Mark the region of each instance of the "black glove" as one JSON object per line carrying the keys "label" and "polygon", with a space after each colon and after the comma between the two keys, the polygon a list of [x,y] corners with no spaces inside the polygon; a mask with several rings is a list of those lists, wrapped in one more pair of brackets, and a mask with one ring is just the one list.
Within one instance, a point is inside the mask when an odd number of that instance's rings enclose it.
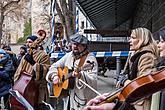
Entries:
{"label": "black glove", "polygon": [[33,55],[31,55],[28,53],[27,53],[24,58],[27,62],[29,62],[32,66],[36,63],[34,59],[33,60]]}
{"label": "black glove", "polygon": [[117,77],[117,82],[121,85],[119,86],[124,86],[125,81],[128,79],[127,75],[123,74],[120,74],[118,78]]}

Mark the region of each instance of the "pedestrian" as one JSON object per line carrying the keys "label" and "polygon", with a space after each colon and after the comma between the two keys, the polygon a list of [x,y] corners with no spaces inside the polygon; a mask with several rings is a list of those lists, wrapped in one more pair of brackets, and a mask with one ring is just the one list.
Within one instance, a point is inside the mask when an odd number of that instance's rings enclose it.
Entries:
{"label": "pedestrian", "polygon": [[[156,42],[153,38],[152,34],[151,33],[148,29],[144,28],[136,28],[131,31],[130,39],[129,40],[130,46],[130,50],[133,51],[134,51],[129,58],[128,61],[127,65],[125,65],[125,71],[124,71],[122,76],[118,78],[117,86],[125,86],[129,83],[134,79],[141,76],[151,73],[151,72],[155,70],[153,69],[156,64],[157,64],[159,55],[158,52],[158,50]],[[150,96],[139,102],[138,102],[131,104],[124,102],[121,105],[119,100],[119,104],[117,103],[116,105],[114,102],[101,105],[102,106],[92,106],[96,103],[101,100],[105,99],[105,95],[98,97],[88,102],[86,109],[91,108],[89,109],[95,110],[96,108],[100,108],[101,110],[105,110],[104,108],[110,107],[114,108],[115,106],[115,110],[136,110],[134,109],[141,110],[150,110],[151,104],[151,96]]]}
{"label": "pedestrian", "polygon": [[[18,80],[21,75],[23,66],[26,60],[28,62],[25,67],[24,70],[25,71],[30,75],[34,75],[35,77],[35,81],[37,85],[39,91],[37,105],[35,105],[35,110],[44,110],[43,106],[42,105],[42,101],[44,101],[46,102],[48,98],[47,83],[45,79],[47,73],[50,65],[50,59],[49,57],[44,51],[38,50],[37,49],[38,44],[34,44],[37,42],[35,42],[38,38],[38,37],[34,35],[30,35],[32,36],[27,37],[26,42],[27,47],[29,51],[27,52],[21,60],[21,61],[17,70],[14,77],[15,83]],[[30,53],[29,52],[32,48],[32,54]]]}
{"label": "pedestrian", "polygon": [[16,70],[19,64],[18,65],[18,60],[15,53],[12,51],[10,45],[5,45],[5,44],[2,46],[2,50],[3,48],[6,52],[7,53],[9,54],[13,62],[13,63],[15,69],[14,74]]}
{"label": "pedestrian", "polygon": [[[60,67],[62,68],[67,67],[71,73],[70,73],[73,79],[75,79],[75,82],[71,85],[74,86],[73,89],[69,90],[69,95],[66,99],[65,97],[67,103],[66,104],[64,100],[64,110],[82,110],[88,101],[92,98],[96,96],[96,94],[90,89],[81,82],[81,81],[83,81],[95,89],[97,89],[97,79],[98,65],[95,56],[91,53],[89,52],[88,47],[88,39],[84,36],[79,34],[75,34],[70,37],[70,42],[72,47],[72,51],[68,53],[65,54],[61,59],[56,62],[52,64],[46,77],[47,81],[54,84],[57,84],[61,82],[59,78],[59,74],[58,69]],[[90,63],[93,67],[88,70],[76,71],[81,68],[82,68],[86,65],[90,65]]]}
{"label": "pedestrian", "polygon": [[[9,55],[10,54],[8,54],[2,49],[0,49],[0,99],[3,97],[4,105],[5,109],[9,110],[10,109],[9,98],[10,94],[9,93],[9,89],[13,88],[12,87],[12,78],[14,74],[14,68],[12,60]],[[1,103],[2,105],[2,103],[0,100]]]}
{"label": "pedestrian", "polygon": [[24,45],[20,47],[20,51],[18,55],[18,59],[17,57],[18,61],[18,65],[19,64],[22,58],[27,52],[27,47],[28,46]]}

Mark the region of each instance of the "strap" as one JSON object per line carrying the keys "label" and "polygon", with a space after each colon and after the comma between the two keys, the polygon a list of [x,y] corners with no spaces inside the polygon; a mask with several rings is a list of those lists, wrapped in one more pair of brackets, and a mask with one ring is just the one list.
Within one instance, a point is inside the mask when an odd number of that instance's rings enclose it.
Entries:
{"label": "strap", "polygon": [[85,55],[80,58],[80,63],[79,61],[78,68],[79,68],[83,65],[86,59],[89,52],[88,51]]}

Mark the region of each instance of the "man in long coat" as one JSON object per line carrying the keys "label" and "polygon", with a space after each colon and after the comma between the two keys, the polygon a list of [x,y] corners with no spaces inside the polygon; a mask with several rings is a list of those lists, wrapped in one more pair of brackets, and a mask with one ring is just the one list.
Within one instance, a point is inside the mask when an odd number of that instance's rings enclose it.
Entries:
{"label": "man in long coat", "polygon": [[[31,48],[31,46],[33,50],[32,55],[28,53],[23,57],[17,70],[14,77],[14,81],[17,81],[19,78],[21,74],[21,71],[24,69],[27,73],[31,75],[35,75],[35,81],[37,84],[39,91],[38,100],[38,104],[39,106],[42,102],[43,101],[47,101],[48,97],[47,87],[47,83],[45,79],[47,73],[50,65],[50,58],[45,52],[41,50],[37,50],[37,45],[36,47],[32,47],[34,42],[37,38],[37,36],[29,36],[26,43],[27,47]],[[25,66],[25,62],[27,61],[27,63]],[[38,108],[36,109],[40,109],[42,108]]]}
{"label": "man in long coat", "polygon": [[[63,57],[59,60],[53,64],[52,64],[46,77],[47,81],[56,84],[60,83],[59,78],[58,67],[65,68],[63,67],[68,67],[72,72],[67,74],[71,74],[75,79],[75,82],[71,85],[75,85],[73,89],[69,91],[69,99],[68,99],[70,103],[64,104],[64,110],[68,110],[66,109],[73,110],[82,110],[88,101],[92,98],[96,96],[95,92],[92,91],[92,90],[82,83],[82,81],[89,85],[95,89],[97,89],[97,79],[98,65],[97,61],[95,57],[92,53],[89,53],[87,43],[88,45],[88,41],[87,38],[82,35],[78,34],[76,34],[70,37],[71,39],[72,51],[68,53]],[[88,70],[77,71],[78,68],[82,68],[86,65],[90,64],[90,63],[94,66]],[[66,105],[69,104],[68,108],[67,109]],[[85,60],[82,60],[83,59]],[[82,62],[84,63],[81,63]]]}

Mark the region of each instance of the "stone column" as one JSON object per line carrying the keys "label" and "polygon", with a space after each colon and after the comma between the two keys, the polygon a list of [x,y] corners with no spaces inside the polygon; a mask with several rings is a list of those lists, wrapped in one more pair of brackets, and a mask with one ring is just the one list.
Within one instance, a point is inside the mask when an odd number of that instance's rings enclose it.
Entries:
{"label": "stone column", "polygon": [[118,78],[121,71],[121,64],[120,57],[116,57],[116,75]]}
{"label": "stone column", "polygon": [[48,34],[50,31],[50,25],[51,21],[47,20],[49,19],[48,16],[50,16],[50,12],[51,0],[31,0],[31,12],[32,28],[32,34],[33,34],[37,35],[35,34],[39,31],[38,30],[42,29],[46,31],[47,33],[48,36],[50,34]]}

